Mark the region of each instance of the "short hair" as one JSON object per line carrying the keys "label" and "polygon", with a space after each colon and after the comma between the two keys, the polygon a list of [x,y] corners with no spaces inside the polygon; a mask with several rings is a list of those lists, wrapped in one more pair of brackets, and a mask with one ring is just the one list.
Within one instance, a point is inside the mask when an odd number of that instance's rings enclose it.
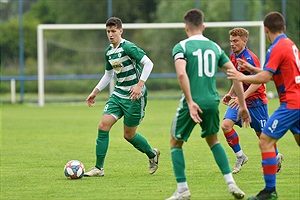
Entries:
{"label": "short hair", "polygon": [[229,31],[229,35],[234,36],[240,36],[241,38],[243,37],[247,39],[248,39],[249,33],[249,31],[243,28],[235,28]]}
{"label": "short hair", "polygon": [[271,33],[276,33],[281,32],[285,30],[285,22],[284,18],[282,14],[278,12],[271,12],[267,14],[264,19],[264,26],[268,28],[269,29]]}
{"label": "short hair", "polygon": [[106,22],[106,27],[112,26],[116,26],[118,29],[122,28],[122,23],[121,19],[120,19],[116,17],[113,17],[109,18]]}
{"label": "short hair", "polygon": [[195,27],[201,27],[203,25],[204,19],[204,15],[202,11],[196,9],[192,9],[188,11],[184,16],[184,20],[187,25]]}

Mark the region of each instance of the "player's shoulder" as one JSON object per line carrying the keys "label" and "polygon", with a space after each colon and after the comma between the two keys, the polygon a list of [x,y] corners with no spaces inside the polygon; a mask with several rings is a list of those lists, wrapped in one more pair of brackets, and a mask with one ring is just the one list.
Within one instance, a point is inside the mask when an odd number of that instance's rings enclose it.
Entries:
{"label": "player's shoulder", "polygon": [[136,44],[128,40],[124,39],[122,39],[120,43],[120,47],[121,46],[124,48],[128,47],[137,46]]}
{"label": "player's shoulder", "polygon": [[259,60],[256,54],[249,49],[247,47],[243,53],[243,56],[242,56],[245,61],[250,62],[250,63],[259,61]]}
{"label": "player's shoulder", "polygon": [[106,56],[111,49],[112,49],[112,45],[111,44],[107,46],[105,50],[105,54]]}

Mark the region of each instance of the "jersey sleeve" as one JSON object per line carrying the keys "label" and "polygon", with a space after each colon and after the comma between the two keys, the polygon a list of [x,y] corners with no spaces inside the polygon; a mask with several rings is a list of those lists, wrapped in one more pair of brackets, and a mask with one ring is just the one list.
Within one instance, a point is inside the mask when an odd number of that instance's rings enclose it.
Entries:
{"label": "jersey sleeve", "polygon": [[226,63],[229,61],[230,61],[230,60],[223,50],[221,48],[220,50],[220,57],[218,65],[220,68]]}
{"label": "jersey sleeve", "polygon": [[144,56],[145,55],[146,55],[145,51],[138,47],[133,43],[128,41],[124,42],[126,43],[123,47],[124,50],[128,56],[132,59],[137,60],[135,61],[140,62]]}
{"label": "jersey sleeve", "polygon": [[184,52],[184,51],[181,45],[179,43],[177,44],[173,47],[172,54],[172,56],[174,60],[174,61],[178,59],[185,59]]}
{"label": "jersey sleeve", "polygon": [[281,58],[282,53],[279,51],[282,51],[276,48],[273,48],[273,49],[269,51],[269,49],[267,55],[267,59],[265,63],[264,70],[270,71],[270,72],[274,74],[278,68],[278,63],[281,63],[282,57]]}
{"label": "jersey sleeve", "polygon": [[109,51],[110,47],[111,46],[108,46],[105,51],[104,58],[105,56],[105,69],[108,70],[112,70],[113,68],[109,62],[108,59],[107,52]]}

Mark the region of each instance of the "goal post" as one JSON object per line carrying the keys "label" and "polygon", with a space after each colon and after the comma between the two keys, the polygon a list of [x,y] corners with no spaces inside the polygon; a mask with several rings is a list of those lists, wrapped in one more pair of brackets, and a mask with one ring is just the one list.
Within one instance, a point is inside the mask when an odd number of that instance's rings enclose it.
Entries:
{"label": "goal post", "polygon": [[[37,40],[38,74],[38,106],[43,107],[45,102],[44,73],[44,60],[45,56],[44,43],[44,31],[47,30],[102,30],[106,29],[105,24],[40,24],[37,28]],[[262,21],[233,21],[235,22],[229,21],[231,22],[205,22],[204,24],[207,28],[242,27],[259,27],[259,49],[260,53],[259,54],[261,66],[262,67],[264,63],[265,59],[265,48],[266,50],[265,44],[264,27]],[[124,29],[169,29],[182,28],[184,27],[184,23],[124,23],[123,26]],[[113,84],[111,82],[109,92],[111,93],[113,89]]]}

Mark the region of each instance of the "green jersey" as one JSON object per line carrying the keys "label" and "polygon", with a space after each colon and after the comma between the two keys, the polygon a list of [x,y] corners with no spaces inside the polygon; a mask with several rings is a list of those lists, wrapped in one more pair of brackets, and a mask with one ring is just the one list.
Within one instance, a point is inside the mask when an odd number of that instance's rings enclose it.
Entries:
{"label": "green jersey", "polygon": [[219,68],[229,61],[228,57],[220,47],[214,42],[210,40],[202,35],[195,35],[193,36],[181,41],[174,46],[172,53],[174,60],[179,59],[185,59],[187,63],[186,72],[189,78],[190,83],[190,87],[191,93],[193,100],[201,105],[206,105],[211,103],[209,102],[214,102],[219,101],[219,97],[216,86],[216,74]]}
{"label": "green jersey", "polygon": [[[135,44],[128,41],[124,39],[122,39],[119,45],[114,49],[112,45],[108,46],[105,52],[106,70],[111,70],[113,69],[116,76],[116,85],[113,94],[121,98],[129,99],[129,92],[131,88],[139,82],[140,77],[142,70],[140,63],[141,60],[146,53],[142,49],[138,48]],[[145,92],[145,86],[142,92]]]}

